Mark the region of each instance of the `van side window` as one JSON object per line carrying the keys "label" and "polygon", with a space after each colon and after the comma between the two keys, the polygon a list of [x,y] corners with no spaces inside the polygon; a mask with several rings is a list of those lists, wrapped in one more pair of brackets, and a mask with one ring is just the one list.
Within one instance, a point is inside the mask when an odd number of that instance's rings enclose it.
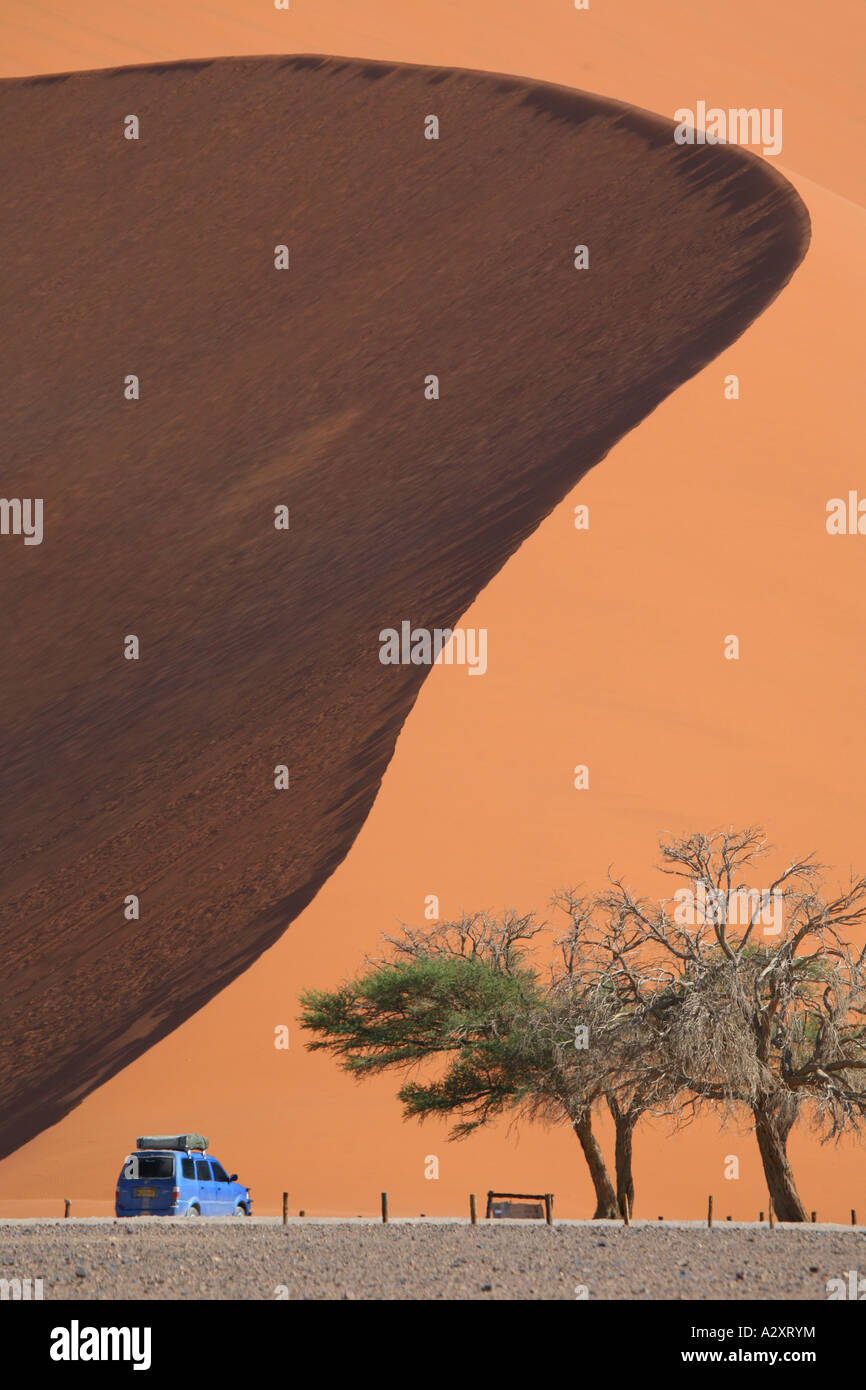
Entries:
{"label": "van side window", "polygon": [[212,1165],[215,1181],[222,1183],[228,1183],[229,1179],[221,1165],[217,1161],[212,1161]]}
{"label": "van side window", "polygon": [[195,1172],[194,1161],[188,1158],[184,1158],[181,1160],[182,1172],[182,1177],[185,1179],[195,1179]]}
{"label": "van side window", "polygon": [[195,1160],[196,1176],[198,1181],[209,1182],[212,1180],[209,1164],[205,1161],[199,1160]]}

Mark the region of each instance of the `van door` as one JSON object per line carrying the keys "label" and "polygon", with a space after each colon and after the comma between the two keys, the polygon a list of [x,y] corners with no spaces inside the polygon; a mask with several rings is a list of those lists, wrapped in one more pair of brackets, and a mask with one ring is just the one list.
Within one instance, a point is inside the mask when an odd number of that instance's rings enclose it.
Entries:
{"label": "van door", "polygon": [[215,1186],[216,1213],[223,1215],[231,1215],[233,1211],[233,1198],[228,1176],[220,1164],[216,1160],[211,1160]]}
{"label": "van door", "polygon": [[198,1186],[195,1171],[195,1162],[191,1157],[185,1156],[180,1159],[179,1192],[179,1205],[182,1212],[186,1212],[191,1201],[199,1201]]}
{"label": "van door", "polygon": [[130,1155],[124,1168],[125,1186],[128,1192],[128,1204],[140,1214],[167,1214],[171,1213],[172,1193],[175,1183],[175,1155],[170,1152],[142,1152]]}
{"label": "van door", "polygon": [[217,1208],[215,1203],[214,1186],[210,1166],[206,1160],[196,1159],[195,1164],[198,1189],[199,1204],[202,1215],[212,1215],[217,1213]]}

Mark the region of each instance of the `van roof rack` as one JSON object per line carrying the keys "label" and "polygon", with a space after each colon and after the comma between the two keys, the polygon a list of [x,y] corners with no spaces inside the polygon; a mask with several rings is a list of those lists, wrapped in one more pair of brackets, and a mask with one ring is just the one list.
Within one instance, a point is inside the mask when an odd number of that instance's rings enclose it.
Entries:
{"label": "van roof rack", "polygon": [[150,1135],[137,1137],[137,1150],[157,1150],[206,1151],[209,1143],[208,1138],[196,1132],[176,1135]]}

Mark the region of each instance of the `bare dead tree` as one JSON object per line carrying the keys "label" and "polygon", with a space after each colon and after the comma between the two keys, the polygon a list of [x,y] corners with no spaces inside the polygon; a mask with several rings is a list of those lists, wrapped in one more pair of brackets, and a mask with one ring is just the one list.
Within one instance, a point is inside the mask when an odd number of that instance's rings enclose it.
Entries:
{"label": "bare dead tree", "polygon": [[751,1113],[769,1192],[780,1220],[806,1220],[787,1153],[788,1135],[804,1106],[825,1140],[862,1126],[866,1111],[866,951],[842,939],[841,931],[866,922],[866,879],[851,877],[846,887],[826,897],[821,867],[812,856],[791,862],[762,890],[742,878],[769,850],[764,833],[752,826],[744,830],[697,834],[661,843],[662,869],[684,883],[673,899],[653,902],[635,896],[622,880],[614,878],[599,904],[620,929],[644,938],[638,952],[666,966],[671,978],[660,975],[657,990],[639,996],[643,1024],[656,1031],[657,1056],[661,1056],[668,1086],[686,1094],[685,1107],[715,1106],[728,1113],[745,1106]]}
{"label": "bare dead tree", "polygon": [[585,898],[572,889],[556,894],[553,905],[569,917],[569,929],[558,941],[562,965],[554,971],[554,989],[566,998],[572,998],[576,1012],[585,1014],[592,1047],[593,1095],[604,1099],[614,1124],[614,1159],[617,1207],[621,1213],[626,1200],[634,1213],[633,1140],[635,1128],[642,1115],[670,1115],[675,1100],[658,1050],[656,1032],[646,1026],[644,1002],[670,981],[670,971],[661,970],[645,953],[646,934],[641,927],[605,910],[604,898]]}
{"label": "bare dead tree", "polygon": [[390,957],[366,957],[368,963],[374,965],[391,964],[394,959],[447,958],[477,959],[494,969],[506,974],[513,974],[522,967],[528,943],[545,930],[545,923],[537,921],[533,913],[522,914],[510,909],[500,917],[485,912],[465,913],[458,920],[445,920],[427,928],[414,928],[402,923],[399,935],[383,934],[382,940],[393,949]]}

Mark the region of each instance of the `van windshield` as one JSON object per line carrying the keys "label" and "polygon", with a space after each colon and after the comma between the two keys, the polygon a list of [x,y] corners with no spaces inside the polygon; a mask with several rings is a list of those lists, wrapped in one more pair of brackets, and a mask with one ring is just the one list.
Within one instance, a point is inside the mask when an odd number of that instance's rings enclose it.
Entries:
{"label": "van windshield", "polygon": [[174,1155],[138,1155],[138,1178],[154,1179],[165,1178],[174,1178]]}

